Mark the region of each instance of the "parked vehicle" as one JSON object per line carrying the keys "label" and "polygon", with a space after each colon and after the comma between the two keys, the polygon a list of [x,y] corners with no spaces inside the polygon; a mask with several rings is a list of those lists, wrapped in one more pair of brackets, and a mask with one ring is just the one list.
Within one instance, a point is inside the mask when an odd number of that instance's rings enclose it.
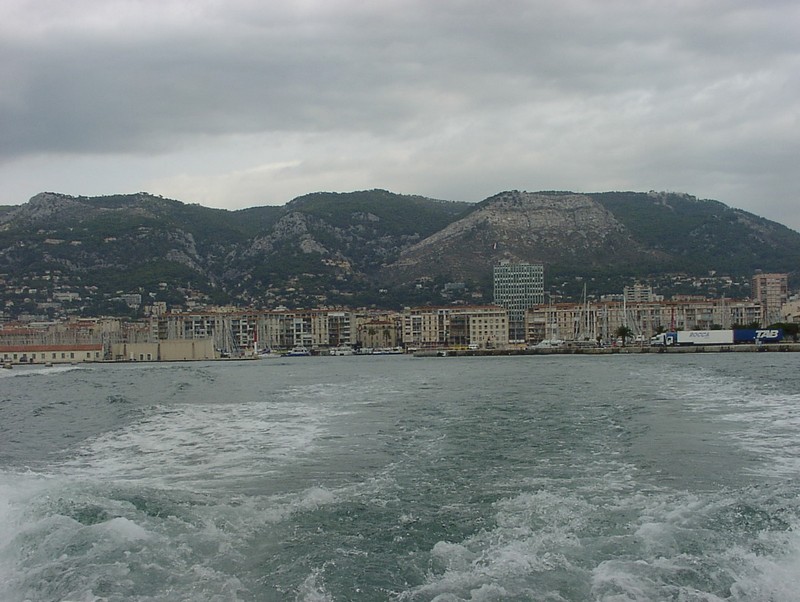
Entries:
{"label": "parked vehicle", "polygon": [[715,345],[738,344],[758,344],[779,342],[783,340],[783,329],[741,329],[739,330],[704,330],[667,332],[653,336],[650,340],[650,346]]}

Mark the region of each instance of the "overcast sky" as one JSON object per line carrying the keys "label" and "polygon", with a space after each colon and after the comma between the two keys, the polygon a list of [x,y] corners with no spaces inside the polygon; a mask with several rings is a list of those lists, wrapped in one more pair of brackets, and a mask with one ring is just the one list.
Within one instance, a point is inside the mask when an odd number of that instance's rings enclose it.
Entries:
{"label": "overcast sky", "polygon": [[19,204],[42,190],[89,196],[146,191],[187,202],[230,209],[284,203],[304,193],[378,188],[445,199],[478,201],[503,190],[669,190],[715,199],[800,229],[800,3],[795,0],[562,0],[546,1],[408,0],[138,0],[2,0],[0,7],[0,204]]}

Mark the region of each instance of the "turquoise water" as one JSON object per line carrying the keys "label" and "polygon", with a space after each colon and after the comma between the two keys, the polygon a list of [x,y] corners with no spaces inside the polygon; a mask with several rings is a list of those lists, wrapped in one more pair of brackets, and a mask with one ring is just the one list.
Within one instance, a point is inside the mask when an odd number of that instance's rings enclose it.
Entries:
{"label": "turquoise water", "polygon": [[695,354],[612,357],[411,358],[406,356],[303,358],[235,363],[130,364],[16,369],[0,373],[0,601],[359,600],[439,601],[570,600],[790,601],[800,592],[800,397],[796,387],[796,354]]}

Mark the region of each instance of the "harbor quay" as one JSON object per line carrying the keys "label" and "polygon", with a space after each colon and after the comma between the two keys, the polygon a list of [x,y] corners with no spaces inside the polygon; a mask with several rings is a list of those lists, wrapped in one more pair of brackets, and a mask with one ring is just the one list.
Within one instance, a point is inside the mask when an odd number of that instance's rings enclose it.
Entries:
{"label": "harbor quay", "polygon": [[[496,305],[475,305],[408,307],[400,311],[347,308],[251,310],[224,307],[186,312],[166,312],[136,321],[116,318],[80,318],[54,322],[8,323],[0,326],[0,360],[5,364],[79,363],[109,361],[138,361],[142,362],[237,359],[255,359],[285,355],[365,355],[369,353],[464,356],[657,353],[772,351],[797,351],[789,330],[781,331],[779,326],[745,330],[739,325],[768,324],[760,303],[725,300],[635,301],[621,300],[586,303],[548,303],[528,308],[524,317],[523,337],[511,338],[511,320],[506,308]],[[764,345],[750,345],[740,337],[746,332],[757,338],[780,332],[780,341],[758,340]],[[692,340],[696,344],[684,349],[681,333],[707,334],[708,340]],[[675,333],[675,339],[651,347],[656,333]],[[800,314],[782,313],[782,323],[800,323]],[[721,333],[734,333],[729,341],[720,339]]]}
{"label": "harbor quay", "polygon": [[651,354],[666,354],[715,353],[778,352],[800,352],[800,343],[757,344],[676,346],[667,347],[651,346],[633,346],[599,347],[570,346],[543,348],[497,349],[451,349],[423,350],[414,352],[414,357],[478,357],[564,355],[604,355]]}

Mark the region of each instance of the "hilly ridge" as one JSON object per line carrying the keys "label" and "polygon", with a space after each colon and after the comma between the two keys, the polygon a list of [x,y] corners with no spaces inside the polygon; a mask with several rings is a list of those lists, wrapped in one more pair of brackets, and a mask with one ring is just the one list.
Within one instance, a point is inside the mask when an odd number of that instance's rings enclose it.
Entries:
{"label": "hilly ridge", "polygon": [[[392,268],[404,279],[419,276],[421,269],[439,275],[478,279],[501,260],[541,262],[553,269],[583,267],[589,273],[612,263],[620,269],[634,270],[651,261],[658,253],[650,250],[636,240],[632,234],[611,212],[588,196],[570,193],[562,194],[532,193],[513,191],[498,194],[478,204],[470,214],[404,251]],[[431,265],[430,255],[438,256],[438,261]]]}
{"label": "hilly ridge", "polygon": [[699,200],[689,195],[673,193],[613,193],[609,192],[590,195],[613,213],[642,244],[669,257],[685,271],[695,272],[707,269],[712,265],[718,270],[729,272],[750,271],[760,269],[790,272],[799,270],[798,233],[785,226],[739,209],[731,208],[718,201]]}
{"label": "hilly ridge", "polygon": [[548,281],[594,278],[594,292],[603,293],[620,281],[676,272],[701,275],[713,270],[747,278],[755,270],[795,272],[800,264],[800,235],[786,227],[716,201],[699,200],[686,194],[621,192],[591,193],[506,191],[475,204],[373,190],[348,193],[315,193],[296,198],[283,206],[265,206],[233,211],[209,208],[142,193],[99,197],[79,197],[43,192],[21,206],[0,208],[0,273],[13,286],[57,270],[63,287],[92,285],[98,298],[123,292],[144,292],[155,298],[179,286],[205,292],[212,302],[262,306],[310,306],[340,304],[370,304],[392,306],[441,300],[437,292],[425,295],[418,282],[464,282],[475,299],[491,300],[491,267],[502,259],[545,263]]}

